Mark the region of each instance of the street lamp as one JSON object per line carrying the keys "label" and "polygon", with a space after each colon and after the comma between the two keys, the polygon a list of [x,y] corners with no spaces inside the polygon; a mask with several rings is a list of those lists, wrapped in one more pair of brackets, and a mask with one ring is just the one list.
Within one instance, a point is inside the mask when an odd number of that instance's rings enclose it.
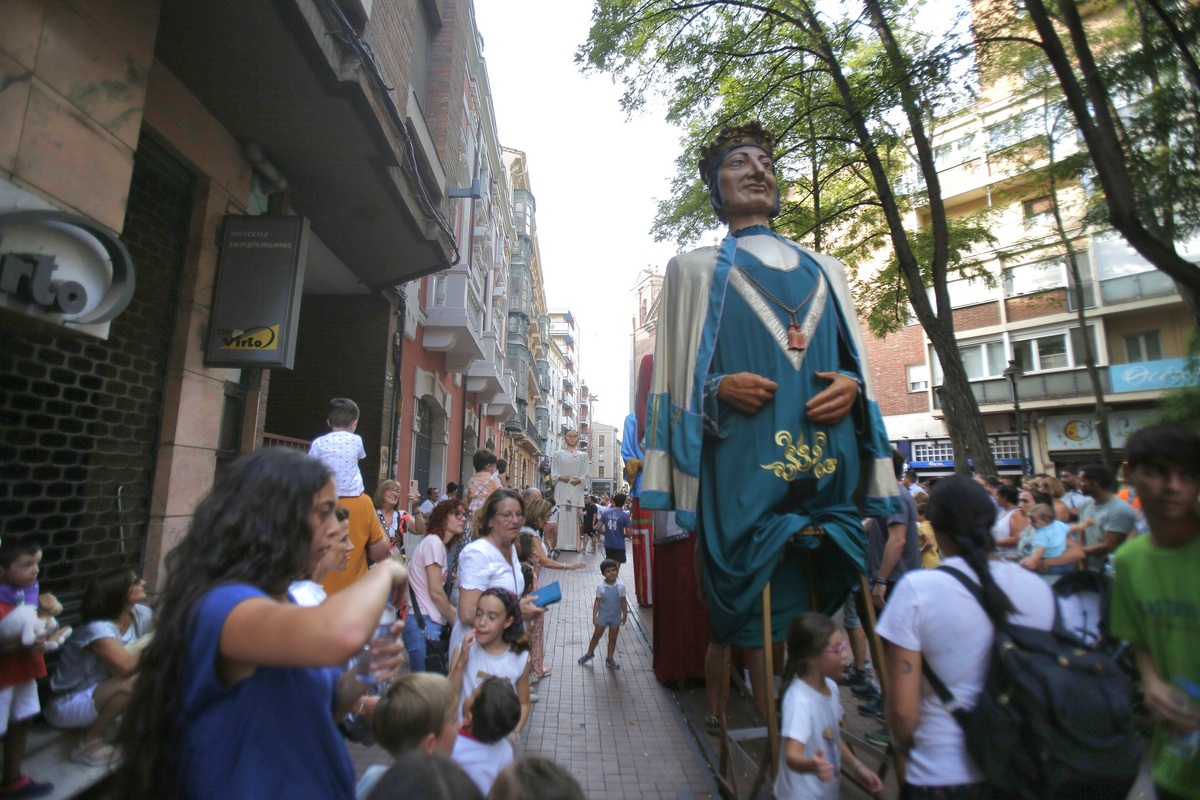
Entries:
{"label": "street lamp", "polygon": [[1008,380],[1010,389],[1010,397],[1014,405],[1016,430],[1021,477],[1025,475],[1025,458],[1023,442],[1021,409],[1019,397],[1018,380],[1025,375],[1015,360],[1010,360],[1008,366],[1003,372],[1004,377]]}

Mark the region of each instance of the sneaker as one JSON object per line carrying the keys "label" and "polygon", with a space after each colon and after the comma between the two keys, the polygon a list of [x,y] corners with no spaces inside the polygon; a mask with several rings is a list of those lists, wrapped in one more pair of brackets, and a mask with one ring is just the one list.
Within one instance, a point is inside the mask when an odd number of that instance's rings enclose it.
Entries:
{"label": "sneaker", "polygon": [[531,674],[528,681],[531,686],[535,685],[540,681],[539,677],[535,674]]}
{"label": "sneaker", "polygon": [[874,745],[885,748],[890,745],[891,741],[890,731],[886,728],[868,733],[865,737],[868,742]]}
{"label": "sneaker", "polygon": [[715,715],[706,715],[704,721],[707,734],[714,736],[719,736],[721,731],[721,725],[720,718]]}
{"label": "sneaker", "polygon": [[584,655],[579,658],[577,663],[581,665],[586,665],[593,660],[593,655]]}
{"label": "sneaker", "polygon": [[875,698],[859,706],[859,713],[865,716],[875,716],[882,719],[884,715],[884,710],[881,698]]}
{"label": "sneaker", "polygon": [[531,692],[529,696],[530,703],[537,703],[540,699],[539,695],[535,693]]}
{"label": "sneaker", "polygon": [[54,791],[54,784],[46,782],[36,782],[25,775],[21,775],[18,779],[8,784],[0,785],[0,797],[9,798],[32,798],[46,796]]}
{"label": "sneaker", "polygon": [[862,682],[850,686],[851,691],[856,696],[868,700],[876,699],[882,696],[880,690],[874,683],[868,682]]}
{"label": "sneaker", "polygon": [[848,686],[854,685],[863,681],[866,677],[866,671],[858,669],[851,664],[844,667],[841,679],[838,681],[839,685]]}
{"label": "sneaker", "polygon": [[113,766],[122,759],[118,749],[106,743],[101,739],[94,739],[81,742],[73,751],[70,756],[70,761],[89,767],[102,767]]}
{"label": "sneaker", "polygon": [[613,670],[617,670],[621,669],[620,664],[613,659],[609,658],[610,659],[606,659],[605,663],[608,668]]}

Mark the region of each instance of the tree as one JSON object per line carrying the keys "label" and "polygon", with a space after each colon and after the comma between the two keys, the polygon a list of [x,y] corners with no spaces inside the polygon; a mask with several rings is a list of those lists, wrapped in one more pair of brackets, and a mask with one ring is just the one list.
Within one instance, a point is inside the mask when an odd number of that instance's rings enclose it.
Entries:
{"label": "tree", "polygon": [[[778,223],[792,237],[825,245],[854,269],[887,245],[891,250],[882,270],[858,284],[860,300],[867,299],[867,323],[876,334],[900,327],[908,304],[929,338],[943,369],[940,395],[959,473],[967,473],[972,457],[977,471],[995,473],[994,460],[978,406],[957,346],[947,280],[952,275],[984,273],[972,268],[977,247],[995,244],[981,218],[950,219],[941,198],[930,130],[940,110],[949,108],[963,87],[962,73],[971,49],[952,37],[932,37],[897,25],[915,6],[904,0],[864,0],[861,7],[835,9],[836,17],[804,0],[596,0],[590,37],[576,57],[586,68],[615,74],[624,81],[626,110],[640,107],[649,91],[665,92],[669,119],[687,124],[689,148],[725,122],[756,116],[783,131],[787,145],[777,153],[788,212]],[[713,226],[706,198],[690,169],[691,157],[681,156],[672,199],[660,209],[657,232],[689,238]],[[898,177],[914,160],[922,187],[897,190]],[[923,201],[930,224],[914,229],[906,227],[906,216]]]}
{"label": "tree", "polygon": [[[1015,167],[1012,183],[1018,183],[1025,193],[1032,186],[1042,193],[1053,229],[1050,251],[1063,257],[1069,275],[1067,292],[1075,309],[1083,352],[1082,357],[1096,401],[1096,429],[1103,461],[1111,470],[1118,467],[1111,441],[1103,380],[1097,362],[1093,337],[1089,332],[1086,309],[1090,303],[1084,288],[1090,281],[1081,268],[1076,239],[1085,232],[1089,221],[1085,198],[1073,203],[1064,200],[1064,194],[1073,187],[1079,195],[1081,177],[1091,169],[1087,152],[1077,151],[1061,155],[1059,142],[1068,140],[1074,133],[1073,122],[1040,55],[1027,53],[1033,60],[1025,59],[1020,72],[1026,79],[1025,99],[1036,98],[1037,106],[997,127],[1017,127],[1022,141],[1002,152],[1001,159]],[[1035,234],[1016,245],[1024,250],[1040,246],[1042,255],[1046,252],[1047,236]],[[1030,112],[1037,118],[1036,126],[1028,126]]]}
{"label": "tree", "polygon": [[1176,252],[1176,242],[1200,229],[1200,74],[1194,53],[1200,31],[1195,7],[1179,0],[1133,0],[1114,10],[1104,2],[1090,8],[1088,21],[1076,0],[1023,0],[1027,19],[1002,3],[977,18],[977,34],[982,48],[1022,44],[1040,49],[1049,62],[1090,155],[1100,189],[1107,220],[1141,256],[1174,280],[1193,318],[1200,327],[1200,269]]}

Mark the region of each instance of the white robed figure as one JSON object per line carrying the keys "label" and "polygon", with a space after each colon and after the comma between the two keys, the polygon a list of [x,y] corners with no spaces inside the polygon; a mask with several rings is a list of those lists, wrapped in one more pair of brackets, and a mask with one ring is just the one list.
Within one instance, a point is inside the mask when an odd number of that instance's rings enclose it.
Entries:
{"label": "white robed figure", "polygon": [[589,468],[589,460],[586,452],[579,450],[580,433],[570,429],[565,435],[566,447],[558,451],[553,458],[552,471],[554,498],[559,509],[558,538],[558,550],[575,551],[579,549],[579,516],[584,504],[584,485]]}

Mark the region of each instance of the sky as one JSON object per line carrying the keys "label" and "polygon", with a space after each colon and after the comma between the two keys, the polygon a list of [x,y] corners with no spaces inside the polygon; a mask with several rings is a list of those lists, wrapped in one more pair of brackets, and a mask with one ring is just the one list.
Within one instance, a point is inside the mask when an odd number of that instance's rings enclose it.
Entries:
{"label": "sky", "polygon": [[574,52],[588,38],[592,0],[473,0],[492,92],[499,140],[503,146],[526,151],[536,208],[536,222],[548,308],[570,308],[580,329],[579,373],[595,396],[595,421],[621,428],[628,411],[633,303],[631,291],[639,271],[648,266],[661,270],[678,249],[672,242],[656,243],[649,232],[659,200],[668,197],[680,135],[664,121],[661,110],[628,117],[619,106],[621,91],[608,74],[584,76],[574,62]]}

